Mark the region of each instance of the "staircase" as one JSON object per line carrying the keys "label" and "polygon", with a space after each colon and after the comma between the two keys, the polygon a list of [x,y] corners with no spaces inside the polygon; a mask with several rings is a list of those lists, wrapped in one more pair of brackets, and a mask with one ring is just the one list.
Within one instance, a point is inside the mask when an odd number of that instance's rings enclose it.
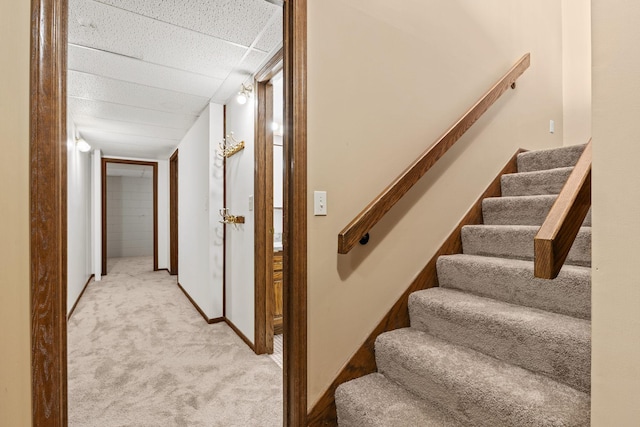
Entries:
{"label": "staircase", "polygon": [[518,157],[518,173],[501,176],[502,197],[483,199],[483,224],[462,227],[463,254],[441,256],[437,261],[438,287],[412,293],[409,299],[410,327],[381,334],[376,340],[375,351],[378,372],[342,384],[335,393],[339,427],[368,426],[392,427],[431,426],[588,426],[590,417],[590,336],[591,216],[587,216],[559,276],[552,281],[533,277],[533,239],[585,146],[572,146],[555,149],[521,153]]}

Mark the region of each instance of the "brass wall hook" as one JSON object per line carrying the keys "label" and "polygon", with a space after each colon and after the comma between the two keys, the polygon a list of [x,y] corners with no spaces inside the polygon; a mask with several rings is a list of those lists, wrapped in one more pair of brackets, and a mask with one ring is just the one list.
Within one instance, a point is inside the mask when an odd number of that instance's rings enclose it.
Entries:
{"label": "brass wall hook", "polygon": [[223,139],[223,142],[219,144],[218,155],[224,158],[227,158],[239,152],[245,148],[245,142],[236,140],[232,132]]}
{"label": "brass wall hook", "polygon": [[237,216],[229,214],[229,209],[227,208],[222,208],[224,209],[220,209],[219,213],[223,219],[218,222],[225,224],[234,224],[232,225],[236,226],[239,224],[244,224],[245,222],[245,217],[243,216]]}

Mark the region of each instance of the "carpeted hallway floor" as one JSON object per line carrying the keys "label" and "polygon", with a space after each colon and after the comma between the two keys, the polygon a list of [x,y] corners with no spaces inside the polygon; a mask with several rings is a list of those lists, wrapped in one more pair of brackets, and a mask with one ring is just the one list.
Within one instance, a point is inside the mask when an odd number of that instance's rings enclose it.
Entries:
{"label": "carpeted hallway floor", "polygon": [[165,271],[153,272],[150,258],[121,258],[109,266],[109,274],[100,282],[91,282],[68,323],[69,426],[73,427],[96,426],[104,427],[115,426],[157,427],[162,426],[226,426],[282,426],[282,369],[268,356],[256,356],[225,323],[207,325],[177,286],[175,279]]}

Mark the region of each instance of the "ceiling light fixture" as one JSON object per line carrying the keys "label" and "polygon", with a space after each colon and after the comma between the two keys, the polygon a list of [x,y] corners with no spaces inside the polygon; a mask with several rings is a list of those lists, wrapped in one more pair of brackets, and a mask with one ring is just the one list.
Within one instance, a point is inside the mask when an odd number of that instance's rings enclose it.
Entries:
{"label": "ceiling light fixture", "polygon": [[90,152],[92,147],[82,138],[80,137],[76,139],[76,145],[77,149],[81,152]]}
{"label": "ceiling light fixture", "polygon": [[250,97],[253,90],[253,86],[251,85],[246,86],[242,83],[241,88],[241,89],[238,94],[236,99],[239,104],[244,105]]}

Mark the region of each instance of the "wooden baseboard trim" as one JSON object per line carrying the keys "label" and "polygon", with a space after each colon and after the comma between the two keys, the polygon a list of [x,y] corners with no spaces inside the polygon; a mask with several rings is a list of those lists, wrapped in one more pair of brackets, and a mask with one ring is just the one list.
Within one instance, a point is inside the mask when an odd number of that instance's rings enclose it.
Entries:
{"label": "wooden baseboard trim", "polygon": [[165,271],[170,274],[171,274],[168,268],[160,268],[156,271]]}
{"label": "wooden baseboard trim", "polygon": [[226,318],[223,316],[220,317],[212,318],[208,320],[209,325],[210,324],[214,324],[218,323],[225,322]]}
{"label": "wooden baseboard trim", "polygon": [[207,323],[210,323],[210,319],[208,317],[204,312],[199,306],[191,297],[178,281],[177,286],[181,289],[184,294],[192,304],[194,307],[200,314]]}
{"label": "wooden baseboard trim", "polygon": [[95,276],[94,274],[91,274],[88,279],[70,311],[67,316],[68,321],[71,317],[79,302],[81,298],[85,292],[88,286],[91,281]]}
{"label": "wooden baseboard trim", "polygon": [[224,320],[228,325],[255,353],[255,347],[254,345],[228,318],[224,318]]}
{"label": "wooden baseboard trim", "polygon": [[377,370],[375,359],[374,348],[375,339],[381,334],[385,332],[409,326],[408,299],[410,294],[419,290],[438,286],[436,263],[439,256],[462,253],[461,228],[465,225],[482,224],[482,199],[489,197],[497,197],[501,196],[500,177],[504,174],[517,172],[517,154],[527,150],[520,149],[513,156],[493,181],[478,199],[407,289],[397,301],[343,368],[329,387],[308,413],[308,427],[337,426],[337,418],[334,395],[336,389],[340,384],[371,373]]}

